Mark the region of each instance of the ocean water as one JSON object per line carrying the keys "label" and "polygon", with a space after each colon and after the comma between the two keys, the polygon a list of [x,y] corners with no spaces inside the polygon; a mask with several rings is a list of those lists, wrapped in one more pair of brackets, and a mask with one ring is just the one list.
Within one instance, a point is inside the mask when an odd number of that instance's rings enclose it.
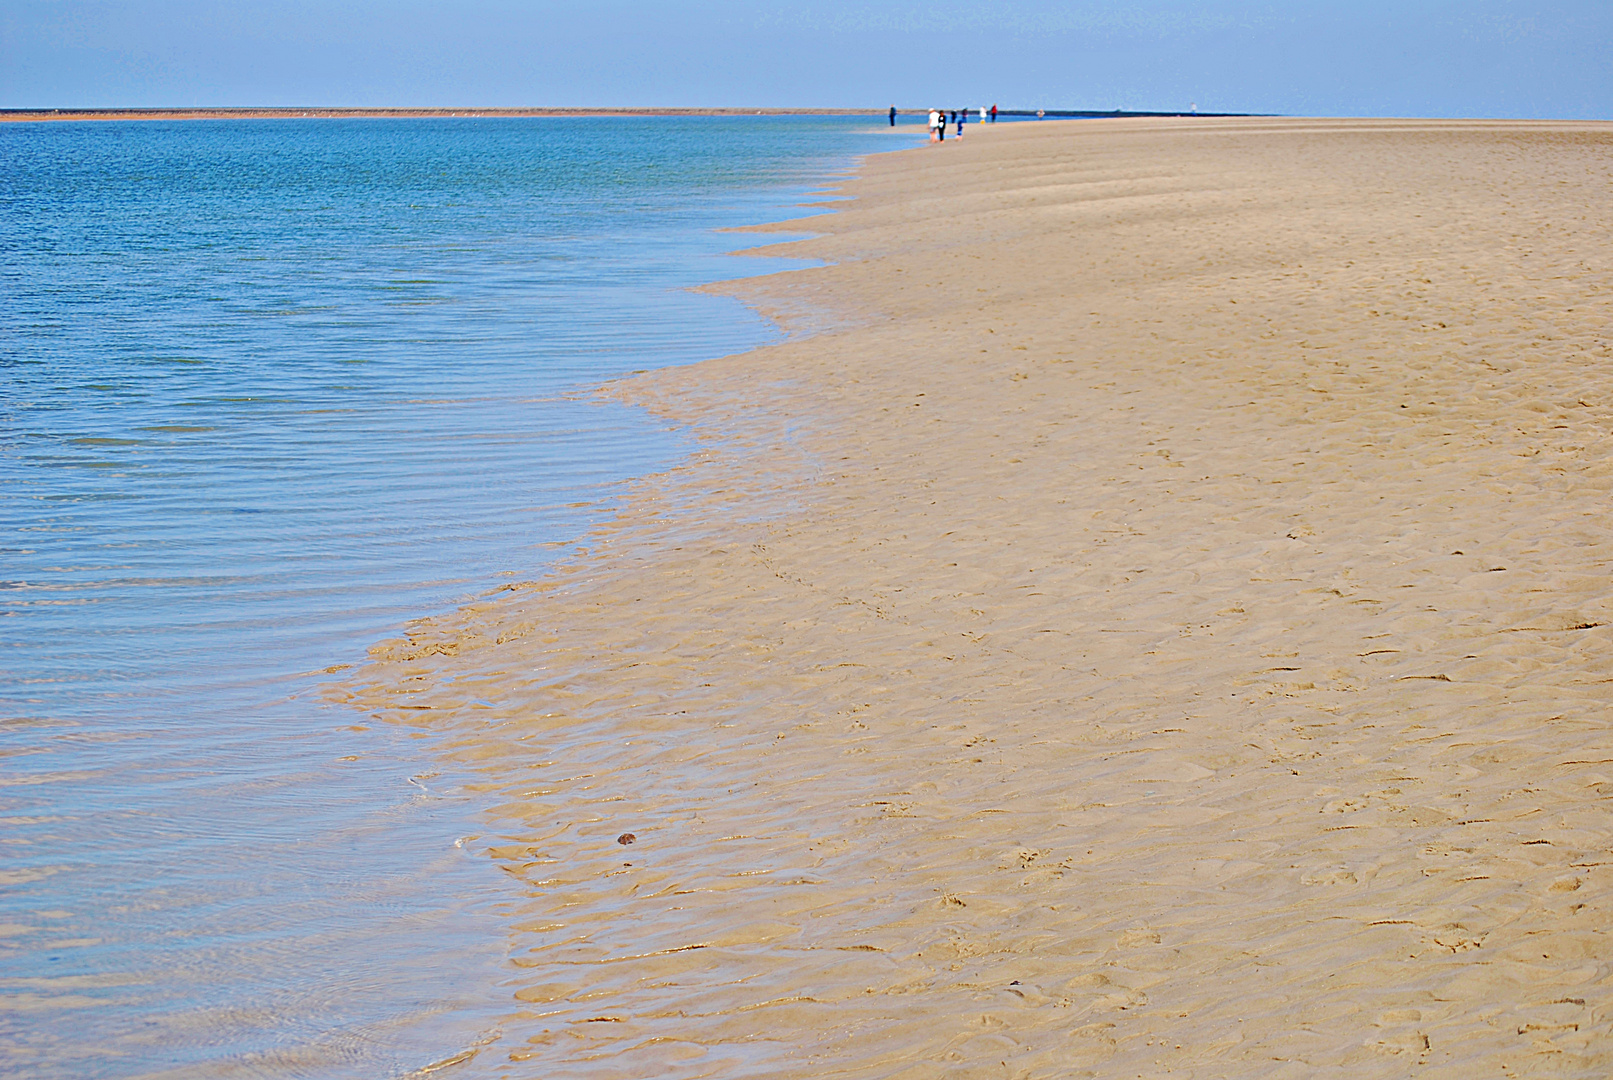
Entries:
{"label": "ocean water", "polygon": [[321,680],[405,623],[534,573],[609,507],[621,480],[673,465],[688,448],[678,432],[586,391],[610,376],[738,351],[774,340],[777,331],[735,302],[685,291],[692,285],[791,265],[730,255],[748,241],[718,228],[800,215],[791,206],[867,153],[911,144],[915,133],[850,118],[713,118],[220,121],[0,125],[0,785],[0,1074],[46,1077],[380,1077],[407,1074],[464,1048],[510,1004],[496,985],[504,962],[498,872],[453,842],[478,830],[479,804],[419,734],[378,727],[318,696]]}

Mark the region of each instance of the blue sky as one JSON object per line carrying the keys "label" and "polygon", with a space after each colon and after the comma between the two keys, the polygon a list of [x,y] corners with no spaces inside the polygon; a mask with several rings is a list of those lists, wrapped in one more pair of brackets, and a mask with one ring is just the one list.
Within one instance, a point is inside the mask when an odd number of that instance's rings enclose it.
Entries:
{"label": "blue sky", "polygon": [[887,104],[1162,110],[1186,108],[1302,114],[1613,118],[1613,0],[1450,0],[1340,3],[1141,0],[1129,3],[996,0],[832,4],[807,0],[693,0],[689,2],[499,0],[435,3],[406,0],[244,2],[174,0],[0,0],[0,106],[328,105],[877,106]]}

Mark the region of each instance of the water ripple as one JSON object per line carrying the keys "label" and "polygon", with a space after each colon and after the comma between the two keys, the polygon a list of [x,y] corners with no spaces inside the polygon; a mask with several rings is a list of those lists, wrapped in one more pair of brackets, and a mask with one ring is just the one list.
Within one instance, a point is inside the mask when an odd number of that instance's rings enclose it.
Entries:
{"label": "water ripple", "polygon": [[441,768],[428,741],[318,703],[317,677],[411,617],[453,605],[539,567],[554,544],[585,531],[621,479],[669,465],[685,450],[680,436],[641,414],[576,393],[609,375],[743,350],[770,340],[774,331],[738,305],[685,289],[753,268],[715,228],[771,217],[854,153],[892,144],[845,119],[640,119],[0,124],[0,657],[0,1002],[0,1071],[42,1076],[379,1076],[406,1072],[463,1045],[504,1005],[496,986],[501,882],[452,842],[477,828],[478,797]]}

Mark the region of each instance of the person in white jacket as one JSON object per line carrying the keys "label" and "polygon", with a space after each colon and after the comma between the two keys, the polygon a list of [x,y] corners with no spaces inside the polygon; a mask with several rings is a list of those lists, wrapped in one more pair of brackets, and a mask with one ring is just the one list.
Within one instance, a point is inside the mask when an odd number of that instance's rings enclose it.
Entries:
{"label": "person in white jacket", "polygon": [[932,109],[929,113],[929,133],[931,142],[935,142],[939,141],[939,132],[942,121],[942,115],[938,110]]}

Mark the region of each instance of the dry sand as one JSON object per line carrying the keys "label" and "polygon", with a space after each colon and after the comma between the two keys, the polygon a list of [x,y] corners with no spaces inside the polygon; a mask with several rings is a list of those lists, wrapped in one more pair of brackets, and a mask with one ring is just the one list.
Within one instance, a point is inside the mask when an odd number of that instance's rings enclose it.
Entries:
{"label": "dry sand", "polygon": [[390,642],[347,689],[363,708],[447,736],[453,755],[482,769],[498,808],[480,841],[511,876],[511,1017],[466,1070],[534,1077],[1606,1076],[1612,1072],[1613,606],[1608,519],[1613,460],[1613,125],[1251,120],[1070,122],[972,128],[964,140],[871,159],[817,239],[782,249],[837,264],[730,287],[817,336],[618,384],[610,392],[688,424],[706,442],[689,466],[635,485],[624,509],[557,573]]}

